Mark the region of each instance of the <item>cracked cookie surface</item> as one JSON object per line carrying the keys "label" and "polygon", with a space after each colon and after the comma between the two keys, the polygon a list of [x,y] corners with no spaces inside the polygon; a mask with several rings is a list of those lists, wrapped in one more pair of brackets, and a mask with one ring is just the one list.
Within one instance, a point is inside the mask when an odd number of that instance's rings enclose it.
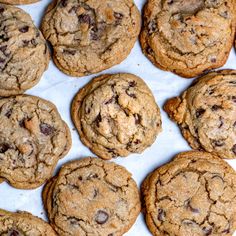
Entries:
{"label": "cracked cookie surface", "polygon": [[82,76],[99,72],[120,63],[127,57],[134,45],[140,30],[140,13],[132,0],[99,0],[54,0],[48,7],[42,23],[42,31],[46,39],[52,44],[54,53],[54,61],[58,68],[67,74],[74,76]]}
{"label": "cracked cookie surface", "polygon": [[205,150],[206,151],[217,155],[222,158],[236,158],[236,70],[224,70],[222,71],[214,72],[210,73],[195,81],[193,85],[189,88],[179,97],[172,98],[165,104],[164,109],[169,115],[180,127],[183,135],[193,149]]}
{"label": "cracked cookie surface", "polygon": [[189,78],[197,76],[207,70],[221,67],[226,62],[233,43],[235,31],[235,2],[231,0],[155,0],[148,0],[144,10],[144,23],[140,38],[141,45],[144,53],[152,62],[156,66],[164,70],[171,71],[181,76]]}
{"label": "cracked cookie surface", "polygon": [[211,235],[218,236],[232,236],[236,228],[236,172],[224,161],[218,157],[205,152],[192,151],[179,154],[169,163],[159,168],[153,172],[147,177],[142,186],[142,191],[144,198],[144,205],[147,224],[153,235],[157,236],[162,235],[177,236],[207,236]]}
{"label": "cracked cookie surface", "polygon": [[115,74],[111,75],[107,74],[98,77],[93,80],[78,92],[73,101],[71,112],[73,121],[80,135],[81,141],[100,157],[104,159],[110,159],[119,156],[126,156],[132,153],[140,153],[153,144],[157,136],[161,130],[161,119],[160,112],[152,93],[143,80],[136,76],[131,74]]}
{"label": "cracked cookie surface", "polygon": [[13,187],[26,189],[35,188],[43,184],[46,180],[50,178],[55,167],[59,159],[63,157],[69,150],[71,145],[71,140],[69,128],[61,118],[56,108],[52,103],[34,96],[24,95],[20,95],[15,97],[1,99],[0,102],[0,177],[8,181]]}
{"label": "cracked cookie surface", "polygon": [[3,210],[0,209],[0,235],[3,236],[56,236],[56,234],[49,224],[45,222],[41,219],[27,212],[18,212],[14,213]]}
{"label": "cracked cookie surface", "polygon": [[7,96],[20,94],[37,84],[45,70],[47,69],[49,61],[49,53],[46,42],[41,33],[35,26],[29,14],[28,14],[21,9],[11,5],[0,4],[0,71],[1,75],[0,82],[0,96]]}
{"label": "cracked cookie surface", "polygon": [[41,0],[0,0],[0,3],[8,4],[12,5],[16,5],[27,4],[34,3],[39,1]]}
{"label": "cracked cookie surface", "polygon": [[45,207],[49,217],[50,223],[59,235],[78,235],[83,236],[88,235],[95,236],[121,236],[131,228],[140,212],[140,201],[138,189],[135,181],[131,178],[131,174],[123,167],[111,162],[107,162],[96,158],[86,158],[68,163],[62,167],[58,175],[51,180],[46,186],[43,192],[43,199]]}

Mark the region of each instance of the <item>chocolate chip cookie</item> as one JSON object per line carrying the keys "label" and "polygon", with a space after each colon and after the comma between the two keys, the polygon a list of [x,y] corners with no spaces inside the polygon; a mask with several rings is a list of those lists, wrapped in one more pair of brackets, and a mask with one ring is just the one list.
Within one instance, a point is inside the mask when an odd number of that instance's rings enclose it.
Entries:
{"label": "chocolate chip cookie", "polygon": [[69,128],[61,118],[55,106],[50,102],[33,96],[23,95],[15,96],[15,97],[0,99],[0,177],[7,180],[11,185],[17,188],[28,189],[35,188],[43,184],[46,180],[50,178],[55,167],[59,159],[63,157],[69,150],[71,145],[71,140]]}
{"label": "chocolate chip cookie", "polygon": [[223,160],[211,154],[204,152],[193,151],[178,154],[173,161],[159,168],[149,175],[144,182],[142,188],[142,192],[144,196],[144,203],[147,225],[154,236],[166,235],[191,236],[206,236],[210,235],[219,236],[232,236],[236,228],[236,172]]}
{"label": "chocolate chip cookie", "polygon": [[41,0],[0,0],[1,4],[2,3],[14,5],[27,4],[34,3],[39,1]]}
{"label": "chocolate chip cookie", "polygon": [[123,167],[111,162],[107,162],[96,158],[86,158],[68,163],[62,167],[58,175],[51,180],[46,186],[43,193],[43,201],[49,217],[50,223],[59,235],[73,235],[120,236],[129,230],[135,221],[140,211],[140,201],[138,189],[135,181],[131,178],[131,174]]}
{"label": "chocolate chip cookie", "polygon": [[0,96],[7,96],[20,94],[37,84],[45,70],[47,69],[49,61],[49,53],[46,42],[41,33],[35,26],[30,16],[21,9],[11,5],[0,4],[0,71],[1,75],[0,82]]}
{"label": "chocolate chip cookie", "polygon": [[34,216],[27,212],[20,212],[14,213],[3,210],[0,209],[0,235],[3,236],[52,236],[56,236],[56,234],[49,224],[48,224],[41,219],[35,216]]}
{"label": "chocolate chip cookie", "polygon": [[92,0],[88,1],[82,0],[54,0],[48,7],[42,23],[42,31],[46,39],[52,44],[54,52],[54,61],[58,68],[65,73],[72,76],[82,76],[99,72],[122,62],[129,54],[134,45],[140,31],[140,13],[132,0]]}
{"label": "chocolate chip cookie", "polygon": [[152,93],[143,80],[136,76],[131,74],[115,74],[111,75],[107,74],[98,77],[93,80],[78,92],[73,101],[71,113],[73,121],[80,135],[81,141],[100,157],[104,159],[110,159],[119,156],[126,156],[132,153],[140,153],[143,151],[155,141],[156,137],[161,130],[161,121],[160,112]]}
{"label": "chocolate chip cookie", "polygon": [[225,64],[234,40],[236,15],[235,12],[235,5],[234,0],[158,0],[148,0],[144,10],[144,22],[142,32],[140,38],[142,48],[144,53],[152,62],[156,66],[164,70],[171,71],[183,77],[194,77],[202,73],[207,70],[220,67]]}
{"label": "chocolate chip cookie", "polygon": [[217,155],[222,158],[236,158],[236,71],[232,70],[222,70],[224,71],[213,72],[206,75],[198,80],[179,97],[172,98],[165,104],[164,108],[169,115],[180,127],[183,135],[189,143],[192,148],[206,151]]}

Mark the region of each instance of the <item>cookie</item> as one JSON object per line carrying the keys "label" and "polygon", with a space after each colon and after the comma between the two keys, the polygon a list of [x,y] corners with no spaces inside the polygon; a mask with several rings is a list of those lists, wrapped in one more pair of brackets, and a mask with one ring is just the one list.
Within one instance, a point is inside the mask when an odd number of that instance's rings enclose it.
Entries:
{"label": "cookie", "polygon": [[197,76],[208,70],[220,67],[225,64],[234,41],[235,29],[235,5],[234,0],[162,0],[148,0],[144,10],[144,21],[143,28],[141,33],[140,40],[143,52],[151,61],[156,66],[160,69],[173,72],[183,77],[189,78]]}
{"label": "cookie", "polygon": [[216,156],[205,152],[192,151],[178,154],[173,161],[157,169],[147,177],[142,186],[142,191],[144,198],[144,205],[147,225],[154,236],[167,235],[172,236],[176,235],[181,236],[206,236],[210,235],[219,236],[232,236],[236,228],[236,172],[224,161]]}
{"label": "cookie", "polygon": [[224,71],[213,72],[206,75],[198,80],[179,97],[176,97],[168,100],[164,107],[165,110],[169,115],[180,127],[183,135],[193,149],[204,150],[222,158],[236,158],[236,70],[222,70]]}
{"label": "cookie", "polygon": [[7,180],[11,185],[17,188],[28,189],[35,188],[43,184],[46,180],[50,178],[59,159],[63,157],[69,150],[71,145],[71,138],[69,129],[65,123],[61,118],[55,106],[50,102],[37,97],[26,95],[19,95],[15,97],[0,99],[0,177]]}
{"label": "cookie", "polygon": [[131,178],[131,174],[123,167],[111,162],[107,162],[96,158],[86,158],[68,163],[62,167],[58,175],[51,180],[46,186],[43,192],[43,201],[49,217],[50,223],[59,235],[95,235],[99,236],[106,235],[121,236],[131,228],[140,212],[140,201],[138,189],[135,181]]}
{"label": "cookie", "polygon": [[92,0],[88,1],[80,0],[54,0],[48,7],[42,22],[42,31],[45,37],[51,44],[53,48],[53,56],[56,66],[65,73],[72,76],[82,76],[99,72],[122,62],[129,54],[134,45],[140,31],[140,13],[132,0],[121,0],[117,1],[111,0]]}
{"label": "cookie", "polygon": [[3,210],[0,209],[0,235],[3,236],[21,236],[25,235],[26,236],[56,236],[56,234],[49,224],[48,224],[41,219],[35,216],[34,216],[27,212],[20,212],[14,213]]}
{"label": "cookie", "polygon": [[20,94],[38,83],[43,73],[47,69],[49,62],[49,51],[46,42],[41,33],[34,24],[29,14],[28,14],[21,9],[11,5],[0,4],[0,71],[1,75],[0,84],[0,97]]}
{"label": "cookie", "polygon": [[140,153],[153,144],[157,136],[161,130],[161,121],[160,112],[152,93],[143,80],[136,76],[131,74],[115,74],[111,75],[107,74],[98,77],[93,80],[78,92],[73,101],[71,112],[73,121],[80,135],[81,141],[100,157],[104,159],[110,159],[119,156],[126,156],[132,153]]}
{"label": "cookie", "polygon": [[41,0],[0,0],[1,3],[9,4],[14,5],[28,4],[33,3],[40,1]]}

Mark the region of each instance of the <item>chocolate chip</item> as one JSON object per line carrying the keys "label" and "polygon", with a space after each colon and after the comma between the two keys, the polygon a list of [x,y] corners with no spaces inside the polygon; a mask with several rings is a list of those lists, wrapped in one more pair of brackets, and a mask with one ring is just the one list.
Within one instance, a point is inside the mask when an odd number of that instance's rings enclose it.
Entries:
{"label": "chocolate chip", "polygon": [[105,211],[101,210],[99,210],[96,215],[95,220],[98,224],[105,224],[109,218],[109,216]]}
{"label": "chocolate chip", "polygon": [[95,120],[96,126],[99,127],[99,124],[102,120],[101,114],[99,113]]}
{"label": "chocolate chip", "polygon": [[138,145],[139,144],[142,142],[138,139],[134,141],[134,144]]}
{"label": "chocolate chip", "polygon": [[136,99],[137,97],[135,94],[130,92],[129,89],[130,88],[126,89],[125,91],[128,96],[133,98]]}
{"label": "chocolate chip", "polygon": [[24,33],[28,32],[29,28],[29,26],[25,26],[19,29],[19,31],[23,33]]}
{"label": "chocolate chip", "polygon": [[0,59],[0,64],[3,64],[5,61],[5,59],[1,58]]}
{"label": "chocolate chip", "polygon": [[5,52],[7,48],[7,45],[2,46],[0,48],[0,52],[1,50],[4,54],[5,56]]}
{"label": "chocolate chip", "polygon": [[236,120],[233,125],[235,128],[236,126]]}
{"label": "chocolate chip", "polygon": [[99,193],[99,190],[98,189],[94,189],[93,199],[94,197],[95,199],[98,195]]}
{"label": "chocolate chip", "polygon": [[31,42],[32,45],[37,46],[38,43],[37,43],[35,39],[32,39]]}
{"label": "chocolate chip", "polygon": [[130,81],[129,83],[129,87],[134,87],[138,84],[134,81]]}
{"label": "chocolate chip", "polygon": [[68,0],[61,0],[60,5],[62,7],[66,7],[68,3]]}
{"label": "chocolate chip", "polygon": [[166,214],[164,210],[162,209],[158,209],[158,220],[160,221],[164,221],[165,219]]}
{"label": "chocolate chip", "polygon": [[111,104],[113,102],[118,102],[118,97],[119,97],[117,94],[116,96],[112,96],[110,99],[105,102],[105,105]]}
{"label": "chocolate chip", "polygon": [[136,125],[141,124],[141,116],[138,114],[134,114],[135,122]]}
{"label": "chocolate chip", "polygon": [[3,13],[4,12],[4,8],[2,7],[0,7],[0,13]]}
{"label": "chocolate chip", "polygon": [[89,177],[88,175],[87,180],[94,179],[98,178],[98,176],[95,172],[95,174],[89,174]]}
{"label": "chocolate chip", "polygon": [[199,108],[198,110],[197,108],[196,115],[197,119],[198,118],[204,114],[205,113],[205,109],[201,108]]}
{"label": "chocolate chip", "polygon": [[12,108],[8,110],[5,114],[6,117],[9,118],[10,118],[10,117],[12,113]]}
{"label": "chocolate chip", "polygon": [[172,5],[174,2],[174,0],[168,0],[167,4],[168,3],[170,5]]}
{"label": "chocolate chip", "polygon": [[63,49],[63,52],[67,54],[74,55],[76,54],[76,51],[74,50],[67,49]]}
{"label": "chocolate chip", "polygon": [[78,17],[80,23],[85,23],[89,25],[91,24],[91,19],[89,15],[87,14],[83,14]]}
{"label": "chocolate chip", "polygon": [[4,153],[11,147],[9,145],[5,143],[1,143],[0,146],[0,153]]}
{"label": "chocolate chip", "polygon": [[222,106],[217,105],[213,105],[211,109],[212,111],[216,111],[223,108],[222,107]]}
{"label": "chocolate chip", "polygon": [[198,209],[191,206],[190,200],[187,200],[185,203],[186,208],[190,210],[191,212],[195,213],[199,213],[199,210]]}
{"label": "chocolate chip", "polygon": [[83,180],[82,176],[79,176],[78,178],[81,182]]}
{"label": "chocolate chip", "polygon": [[114,17],[117,19],[121,20],[124,16],[122,13],[114,12]]}
{"label": "chocolate chip", "polygon": [[219,117],[220,125],[217,127],[220,128],[224,125],[223,117],[221,116]]}
{"label": "chocolate chip", "polygon": [[156,21],[153,20],[149,22],[148,27],[148,33],[151,34],[157,31],[157,25]]}
{"label": "chocolate chip", "polygon": [[22,43],[23,41],[23,46],[28,46],[29,45],[29,41],[27,40],[23,40]]}
{"label": "chocolate chip", "polygon": [[236,144],[234,144],[234,146],[232,148],[233,153],[236,155]]}
{"label": "chocolate chip", "polygon": [[211,58],[211,62],[214,63],[216,63],[216,58]]}
{"label": "chocolate chip", "polygon": [[214,145],[219,147],[224,146],[225,142],[221,140],[214,140],[213,143]]}
{"label": "chocolate chip", "polygon": [[25,128],[25,118],[22,119],[18,122],[20,127]]}
{"label": "chocolate chip", "polygon": [[228,83],[232,84],[236,84],[236,81],[231,81]]}
{"label": "chocolate chip", "polygon": [[40,125],[40,129],[41,133],[42,133],[46,136],[48,136],[52,134],[55,130],[54,127],[53,127],[50,125],[45,123],[41,123]]}
{"label": "chocolate chip", "polygon": [[8,235],[11,236],[18,236],[21,234],[16,230],[10,230],[9,232],[8,230]]}
{"label": "chocolate chip", "polygon": [[232,96],[232,99],[235,104],[236,102],[236,96]]}
{"label": "chocolate chip", "polygon": [[203,227],[203,229],[202,229],[205,235],[208,236],[212,233],[212,228]]}

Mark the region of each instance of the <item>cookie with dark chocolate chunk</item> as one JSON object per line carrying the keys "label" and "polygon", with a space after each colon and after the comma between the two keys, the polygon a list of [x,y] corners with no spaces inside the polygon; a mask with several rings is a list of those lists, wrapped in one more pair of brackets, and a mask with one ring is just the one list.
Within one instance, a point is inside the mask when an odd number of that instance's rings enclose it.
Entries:
{"label": "cookie with dark chocolate chunk", "polygon": [[59,159],[63,157],[69,150],[71,145],[71,140],[69,128],[61,118],[55,106],[50,102],[33,96],[25,95],[20,95],[8,98],[0,99],[0,181],[3,179],[7,180],[11,185],[17,188],[28,189],[35,188],[43,184],[46,180],[50,178]]}
{"label": "cookie with dark chocolate chunk", "polygon": [[4,4],[0,4],[0,97],[6,97],[12,95],[22,94],[26,90],[32,87],[38,83],[42,75],[47,68],[49,63],[49,51],[44,37],[34,24],[29,14],[28,14],[21,9],[14,6]]}
{"label": "cookie with dark chocolate chunk", "polygon": [[42,24],[42,31],[45,37],[51,44],[53,48],[53,56],[56,66],[65,73],[72,76],[82,76],[99,72],[122,62],[129,54],[134,45],[140,31],[140,13],[132,0],[121,0],[117,1],[111,0],[92,0],[88,1],[78,0],[54,0],[47,8]]}
{"label": "cookie with dark chocolate chunk", "polygon": [[236,158],[236,71],[232,70],[225,70],[221,71],[210,73],[195,81],[181,96],[173,98],[167,101],[164,107],[165,111],[169,114],[170,118],[174,120],[180,127],[183,135],[193,149],[203,150],[219,156],[219,157],[229,159]]}
{"label": "cookie with dark chocolate chunk", "polygon": [[161,69],[172,72],[187,78],[195,77],[203,73],[207,70],[218,68],[224,65],[227,59],[234,41],[236,17],[235,12],[235,0],[147,0],[144,10],[143,25],[142,31],[140,36],[140,40],[143,52],[151,61],[156,66]]}
{"label": "cookie with dark chocolate chunk", "polygon": [[19,212],[21,211],[14,213],[10,212],[0,209],[0,235],[3,236],[23,236],[27,235],[38,236],[56,236],[55,232],[49,224],[45,222],[41,219],[27,212]]}
{"label": "cookie with dark chocolate chunk", "polygon": [[123,167],[111,162],[107,162],[97,158],[86,158],[65,164],[60,170],[58,175],[50,180],[44,189],[43,194],[43,200],[51,225],[60,236],[72,235],[112,235],[121,236],[131,228],[140,212],[140,201],[138,188],[130,173]]}
{"label": "cookie with dark chocolate chunk", "polygon": [[147,225],[154,236],[166,235],[191,236],[207,236],[211,235],[218,236],[232,236],[236,229],[236,173],[232,167],[226,162],[220,158],[209,153],[196,151],[182,152],[176,156],[173,161],[155,170],[147,177],[142,186],[142,192],[144,200],[144,207]]}
{"label": "cookie with dark chocolate chunk", "polygon": [[111,75],[107,74],[98,77],[93,80],[78,92],[73,101],[71,111],[73,121],[80,135],[81,141],[100,157],[104,159],[110,159],[119,156],[127,156],[133,153],[141,153],[148,147],[152,145],[155,140],[157,135],[161,132],[161,118],[159,108],[151,91],[142,79],[132,74],[115,74]]}

